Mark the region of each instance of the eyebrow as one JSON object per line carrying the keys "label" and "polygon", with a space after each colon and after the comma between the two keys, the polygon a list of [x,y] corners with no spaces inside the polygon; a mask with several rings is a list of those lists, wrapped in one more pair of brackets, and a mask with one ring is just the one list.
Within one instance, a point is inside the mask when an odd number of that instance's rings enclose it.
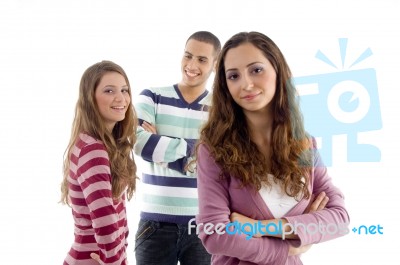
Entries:
{"label": "eyebrow", "polygon": [[[110,87],[115,88],[118,86],[112,85],[105,85],[103,88]],[[129,88],[129,86],[127,85],[123,85],[122,88]]]}
{"label": "eyebrow", "polygon": [[200,59],[207,59],[208,61],[208,57],[206,56],[200,56],[202,55],[198,56],[195,56],[191,53],[187,51],[185,51],[185,55],[186,54],[196,57]]}
{"label": "eyebrow", "polygon": [[[263,62],[261,62],[255,61],[257,62],[253,62],[247,65],[246,64],[246,68],[247,68],[255,64],[261,63]],[[237,70],[237,68],[231,68],[229,69],[228,69],[224,72],[232,71],[233,70]]]}

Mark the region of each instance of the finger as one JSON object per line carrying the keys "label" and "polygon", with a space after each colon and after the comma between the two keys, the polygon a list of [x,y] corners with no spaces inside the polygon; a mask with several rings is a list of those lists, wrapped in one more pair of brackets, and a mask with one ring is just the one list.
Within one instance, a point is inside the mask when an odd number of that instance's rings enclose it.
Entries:
{"label": "finger", "polygon": [[149,125],[144,125],[142,126],[144,130],[148,132],[153,133],[150,127],[147,126]]}
{"label": "finger", "polygon": [[313,211],[317,211],[319,207],[319,206],[323,200],[326,196],[325,192],[321,192],[316,198],[312,204],[310,208],[310,212]]}
{"label": "finger", "polygon": [[146,122],[143,122],[142,126],[145,130],[154,134],[156,134],[156,129],[153,125]]}
{"label": "finger", "polygon": [[94,253],[92,253],[91,252],[90,257],[98,262],[100,262],[100,258],[98,254]]}
{"label": "finger", "polygon": [[323,199],[324,197],[325,199],[326,193],[325,192],[321,192],[317,197],[316,200],[318,200],[320,203]]}
{"label": "finger", "polygon": [[150,124],[149,125],[149,130],[154,134],[156,134],[157,133],[156,128],[154,125]]}
{"label": "finger", "polygon": [[143,122],[142,125],[143,128],[149,128],[150,124],[149,124],[145,122]]}
{"label": "finger", "polygon": [[317,209],[317,211],[320,210],[324,209],[326,206],[329,200],[329,197],[325,196],[319,205]]}
{"label": "finger", "polygon": [[230,220],[231,222],[235,221],[235,220],[237,217],[237,213],[236,212],[232,212],[230,216]]}
{"label": "finger", "polygon": [[151,124],[145,121],[142,123],[142,127],[146,127],[147,128],[151,127]]}
{"label": "finger", "polygon": [[302,247],[302,253],[304,253],[308,251],[309,251],[309,250],[312,246],[312,244],[308,244],[310,245],[306,245]]}

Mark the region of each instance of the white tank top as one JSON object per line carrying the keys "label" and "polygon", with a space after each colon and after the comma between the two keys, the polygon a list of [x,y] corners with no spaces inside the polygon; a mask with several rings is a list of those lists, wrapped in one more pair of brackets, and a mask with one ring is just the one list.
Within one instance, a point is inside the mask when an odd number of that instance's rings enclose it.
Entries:
{"label": "white tank top", "polygon": [[294,197],[289,197],[283,189],[282,189],[279,182],[275,184],[273,175],[268,174],[268,180],[271,185],[270,187],[265,184],[263,184],[259,192],[264,201],[271,212],[275,218],[280,218],[292,209],[298,202]]}

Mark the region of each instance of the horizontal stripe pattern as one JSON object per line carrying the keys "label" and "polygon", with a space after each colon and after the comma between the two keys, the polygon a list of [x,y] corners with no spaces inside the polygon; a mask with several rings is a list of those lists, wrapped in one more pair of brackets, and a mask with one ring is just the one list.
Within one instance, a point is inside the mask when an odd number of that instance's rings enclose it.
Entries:
{"label": "horizontal stripe pattern", "polygon": [[125,194],[118,200],[112,198],[111,185],[111,175],[107,151],[101,142],[85,134],[80,134],[78,139],[72,151],[70,163],[69,190],[69,194],[75,226],[74,232],[75,236],[74,242],[63,264],[99,264],[90,258],[90,253],[97,253],[104,264],[126,264],[126,253],[128,229],[127,225],[125,203]]}
{"label": "horizontal stripe pattern", "polygon": [[180,187],[166,186],[162,186],[144,183],[141,183],[140,189],[142,194],[156,195],[163,194],[163,196],[173,197],[184,198],[192,198],[197,199],[198,197],[197,189],[194,187]]}
{"label": "horizontal stripe pattern", "polygon": [[155,204],[164,206],[179,207],[190,207],[192,208],[197,206],[197,199],[193,199],[187,198],[185,200],[181,200],[183,199],[179,197],[163,196],[146,194],[143,197],[143,202],[150,204]]}
{"label": "horizontal stripe pattern", "polygon": [[171,177],[152,175],[147,174],[143,173],[142,176],[142,182],[148,184],[161,186],[174,187],[176,187],[197,188],[197,182],[195,178],[179,177]]}
{"label": "horizontal stripe pattern", "polygon": [[141,125],[145,121],[156,126],[157,134],[153,134],[139,127],[137,131],[137,141],[135,145],[135,153],[140,156],[147,162],[142,168],[142,188],[141,193],[143,197],[141,218],[158,221],[182,223],[186,222],[198,213],[198,205],[196,176],[191,172],[187,172],[185,168],[187,162],[193,159],[195,143],[199,138],[200,128],[208,118],[208,109],[210,101],[210,94],[206,91],[192,103],[188,104],[183,98],[177,85],[172,86],[146,89],[136,98],[135,108]]}
{"label": "horizontal stripe pattern", "polygon": [[[158,213],[166,215],[185,216],[190,216],[193,218],[197,213],[198,215],[198,207],[185,207],[169,206],[156,204],[146,203],[142,203],[142,212],[153,213],[155,214]],[[159,221],[164,221],[162,220],[156,220]]]}
{"label": "horizontal stripe pattern", "polygon": [[171,116],[173,117],[184,118],[177,121],[179,121],[184,122],[186,118],[190,118],[190,120],[205,120],[203,119],[208,117],[208,112],[203,111],[199,111],[203,108],[201,108],[197,110],[191,108],[187,108],[187,106],[184,107],[188,110],[184,112],[183,113],[182,108],[175,106],[163,105],[159,103],[159,104],[156,105],[158,118],[165,118],[162,116],[158,116],[161,115],[165,115],[167,118]]}
{"label": "horizontal stripe pattern", "polygon": [[[203,109],[203,105],[198,102],[208,94],[206,93],[202,95],[195,101],[189,104],[183,100],[177,92],[175,87],[173,87],[174,90],[169,89],[172,87],[164,87],[166,88],[161,88],[153,90],[147,89],[143,90],[138,97],[142,96],[146,97],[150,99],[157,105],[169,106],[179,108],[187,108],[189,105],[192,110],[200,111]],[[164,94],[167,93],[167,95]]]}

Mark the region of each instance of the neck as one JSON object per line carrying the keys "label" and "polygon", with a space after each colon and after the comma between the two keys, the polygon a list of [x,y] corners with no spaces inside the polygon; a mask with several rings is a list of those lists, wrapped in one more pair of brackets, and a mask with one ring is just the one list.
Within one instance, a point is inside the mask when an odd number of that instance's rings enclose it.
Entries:
{"label": "neck", "polygon": [[111,134],[113,130],[116,124],[117,123],[108,123],[110,124],[106,124],[106,128],[108,132],[109,131]]}
{"label": "neck", "polygon": [[206,89],[206,88],[205,84],[200,85],[196,86],[189,86],[182,82],[178,83],[178,88],[185,100],[189,103],[193,102],[196,99],[202,94],[203,94]]}
{"label": "neck", "polygon": [[266,155],[269,153],[269,147],[271,142],[272,134],[272,128],[273,124],[272,115],[270,115],[270,109],[258,112],[245,113],[246,119],[249,129],[250,136],[252,141],[257,145],[260,151]]}

